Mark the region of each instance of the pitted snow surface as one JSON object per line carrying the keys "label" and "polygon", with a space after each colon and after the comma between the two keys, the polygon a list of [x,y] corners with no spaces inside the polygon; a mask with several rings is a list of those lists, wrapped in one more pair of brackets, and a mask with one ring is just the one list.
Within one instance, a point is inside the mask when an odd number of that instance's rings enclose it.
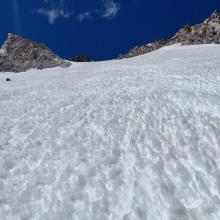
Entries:
{"label": "pitted snow surface", "polygon": [[[220,50],[220,46],[205,46],[171,46],[143,56],[125,60],[94,63],[73,64],[69,69],[34,70],[22,74],[0,73],[0,220],[220,220]],[[7,77],[12,79],[11,83],[4,81]]]}

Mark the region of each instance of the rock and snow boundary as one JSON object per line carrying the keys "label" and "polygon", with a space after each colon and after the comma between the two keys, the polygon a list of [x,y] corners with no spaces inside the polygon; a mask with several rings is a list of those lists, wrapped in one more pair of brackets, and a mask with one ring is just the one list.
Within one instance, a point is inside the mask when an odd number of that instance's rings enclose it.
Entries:
{"label": "rock and snow boundary", "polygon": [[[202,45],[200,46],[170,46],[146,55],[123,60],[94,63],[74,63],[71,67],[42,70],[33,70],[19,74],[8,73],[0,74],[0,219],[5,220],[220,220],[220,214],[220,59],[220,45]],[[7,77],[12,79],[11,83],[4,81]]]}

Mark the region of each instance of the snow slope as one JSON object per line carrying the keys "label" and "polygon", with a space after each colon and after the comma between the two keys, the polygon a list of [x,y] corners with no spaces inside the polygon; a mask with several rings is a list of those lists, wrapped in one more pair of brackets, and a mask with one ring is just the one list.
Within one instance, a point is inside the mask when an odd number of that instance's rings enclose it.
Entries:
{"label": "snow slope", "polygon": [[[220,220],[220,45],[188,46],[181,47],[175,45],[138,57],[124,60],[93,63],[75,63],[68,69],[33,70],[22,74],[4,73],[0,74],[0,220]],[[12,78],[12,82],[5,82],[6,77]]]}

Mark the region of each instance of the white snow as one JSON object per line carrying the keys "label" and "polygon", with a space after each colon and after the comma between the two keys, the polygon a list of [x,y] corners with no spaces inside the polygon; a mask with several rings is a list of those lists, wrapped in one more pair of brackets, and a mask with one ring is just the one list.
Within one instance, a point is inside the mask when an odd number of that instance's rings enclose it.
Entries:
{"label": "white snow", "polygon": [[[5,73],[0,74],[0,220],[220,220],[220,45],[188,46],[181,47],[177,45],[164,48],[155,52],[138,57],[124,60],[93,63],[75,63],[68,69],[59,68],[39,71],[33,70],[21,74]],[[4,81],[7,77],[12,78],[11,82]]]}

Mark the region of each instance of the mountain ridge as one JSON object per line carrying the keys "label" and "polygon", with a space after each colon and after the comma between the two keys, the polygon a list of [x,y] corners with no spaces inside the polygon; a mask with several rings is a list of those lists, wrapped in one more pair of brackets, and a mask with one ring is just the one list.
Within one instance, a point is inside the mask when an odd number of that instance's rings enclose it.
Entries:
{"label": "mountain ridge", "polygon": [[151,43],[146,44],[142,46],[137,46],[132,49],[126,54],[121,54],[116,58],[119,59],[128,58],[140,55],[154,51],[161,48],[165,46],[172,45],[177,43],[181,43],[183,45],[205,44],[215,43],[218,44],[220,43],[220,14],[216,9],[211,15],[209,18],[205,19],[202,23],[194,25],[186,25],[181,28],[176,33],[172,38],[166,39],[157,40]]}

